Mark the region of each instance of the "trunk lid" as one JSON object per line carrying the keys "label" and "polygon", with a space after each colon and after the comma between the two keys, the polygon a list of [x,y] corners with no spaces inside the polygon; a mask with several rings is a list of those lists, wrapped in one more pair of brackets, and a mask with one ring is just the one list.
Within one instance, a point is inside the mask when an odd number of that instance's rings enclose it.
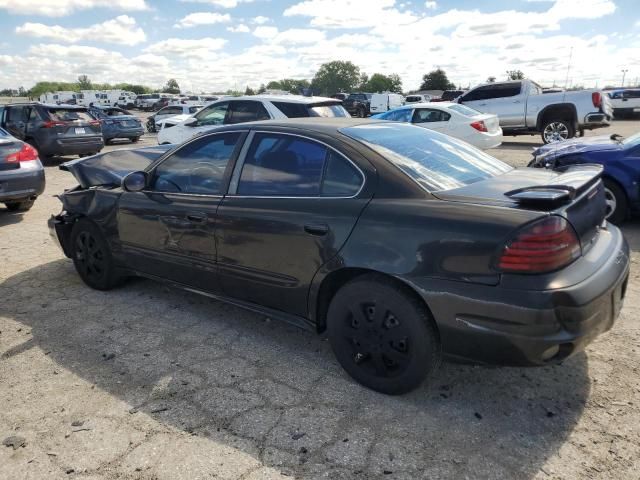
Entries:
{"label": "trunk lid", "polygon": [[500,128],[499,124],[499,120],[497,116],[493,114],[482,114],[472,117],[474,121],[483,121],[489,133],[496,133]]}
{"label": "trunk lid", "polygon": [[0,132],[0,171],[13,170],[20,168],[20,162],[8,162],[7,159],[10,155],[17,153],[22,147],[22,142],[16,140],[11,137],[3,136]]}
{"label": "trunk lid", "polygon": [[512,170],[504,174],[451,190],[434,192],[437,198],[449,201],[519,208],[564,216],[572,225],[581,241],[583,250],[588,249],[605,219],[606,209],[604,187],[600,179],[603,167],[596,165],[571,166],[561,171],[527,168]]}
{"label": "trunk lid", "polygon": [[131,172],[144,170],[152,163],[173,147],[173,145],[159,145],[157,146],[127,150],[117,150],[71,161],[61,164],[59,169],[71,172],[78,181],[82,188],[88,188],[96,186],[120,186],[122,179]]}
{"label": "trunk lid", "polygon": [[86,110],[81,108],[74,108],[52,107],[48,109],[49,118],[48,127],[54,130],[54,132],[65,137],[69,137],[93,135],[101,135],[101,130],[100,123],[92,118]]}

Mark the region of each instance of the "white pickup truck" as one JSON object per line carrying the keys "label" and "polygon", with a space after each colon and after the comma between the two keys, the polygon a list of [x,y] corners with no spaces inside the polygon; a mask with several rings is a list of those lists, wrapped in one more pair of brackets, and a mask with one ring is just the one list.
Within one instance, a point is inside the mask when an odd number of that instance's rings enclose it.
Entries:
{"label": "white pickup truck", "polygon": [[620,89],[607,92],[607,94],[611,100],[614,113],[617,117],[632,117],[640,114],[640,88],[635,88],[631,89]]}
{"label": "white pickup truck", "polygon": [[542,87],[529,79],[513,81],[489,83],[475,87],[459,97],[457,101],[483,113],[492,113],[498,116],[504,135],[533,135],[537,133],[541,134],[544,143],[551,143],[574,137],[578,132],[582,135],[584,131],[608,126],[614,114],[609,96],[598,90],[565,91],[553,93],[544,93]]}

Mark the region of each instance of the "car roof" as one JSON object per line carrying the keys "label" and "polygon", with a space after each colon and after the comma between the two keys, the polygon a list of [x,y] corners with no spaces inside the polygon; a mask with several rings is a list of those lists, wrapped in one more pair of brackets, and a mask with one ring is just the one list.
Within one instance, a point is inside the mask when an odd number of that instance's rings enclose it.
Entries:
{"label": "car roof", "polygon": [[249,100],[258,101],[282,102],[304,104],[310,104],[322,102],[339,102],[334,98],[314,96],[310,97],[299,95],[249,95],[247,96],[232,97],[220,98],[220,101]]}
{"label": "car roof", "polygon": [[288,128],[329,135],[338,133],[340,129],[362,125],[378,123],[388,123],[387,121],[374,119],[364,119],[347,117],[333,117],[329,118],[307,117],[297,118],[270,120],[242,123],[227,127],[225,130],[231,130],[253,128],[253,129],[266,128],[272,128],[276,129],[283,128]]}

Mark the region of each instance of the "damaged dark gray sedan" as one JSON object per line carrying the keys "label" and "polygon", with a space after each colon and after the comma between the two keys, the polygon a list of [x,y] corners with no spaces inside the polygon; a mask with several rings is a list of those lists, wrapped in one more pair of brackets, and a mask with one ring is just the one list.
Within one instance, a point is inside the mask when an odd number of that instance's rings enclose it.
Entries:
{"label": "damaged dark gray sedan", "polygon": [[438,365],[442,355],[504,365],[543,365],[565,360],[611,326],[621,310],[629,271],[628,245],[619,230],[605,221],[605,203],[600,167],[571,167],[562,172],[513,168],[461,141],[410,125],[357,119],[300,119],[235,125],[201,135],[181,145],[116,151],[63,164],[77,178],[79,185],[60,196],[64,211],[50,220],[50,229],[88,286],[106,291],[133,275],[155,279],[239,305],[326,334],[339,362],[354,379],[373,389],[394,395],[415,389]]}

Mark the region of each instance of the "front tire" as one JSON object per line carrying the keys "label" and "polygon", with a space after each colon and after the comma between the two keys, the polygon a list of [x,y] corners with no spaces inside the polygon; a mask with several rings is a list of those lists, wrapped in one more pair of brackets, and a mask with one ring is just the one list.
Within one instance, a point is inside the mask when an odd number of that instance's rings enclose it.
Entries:
{"label": "front tire", "polygon": [[378,275],[366,275],[348,283],[335,294],[328,311],[327,331],[330,344],[339,362],[349,375],[364,386],[382,393],[394,395],[408,392],[418,387],[440,365],[441,355],[438,333],[430,313],[421,302],[392,280]]}
{"label": "front tire", "polygon": [[615,182],[608,179],[604,179],[606,207],[606,219],[612,223],[617,224],[623,223],[627,216],[628,204],[626,195],[621,187]]}
{"label": "front tire", "polygon": [[130,139],[132,143],[137,143],[140,139],[140,137],[134,137]]}
{"label": "front tire", "polygon": [[571,121],[560,119],[552,119],[544,123],[541,136],[544,144],[555,143],[575,137],[575,129]]}
{"label": "front tire", "polygon": [[109,290],[121,283],[122,278],[118,273],[109,247],[102,233],[98,227],[87,219],[80,219],[74,226],[71,233],[71,239],[72,257],[75,268],[82,280],[90,287],[99,290]]}
{"label": "front tire", "polygon": [[27,199],[25,200],[5,202],[5,205],[8,210],[13,212],[24,211],[31,209],[34,204],[35,199]]}
{"label": "front tire", "polygon": [[357,112],[357,117],[360,118],[365,118],[366,115],[364,110],[363,108],[359,108]]}

